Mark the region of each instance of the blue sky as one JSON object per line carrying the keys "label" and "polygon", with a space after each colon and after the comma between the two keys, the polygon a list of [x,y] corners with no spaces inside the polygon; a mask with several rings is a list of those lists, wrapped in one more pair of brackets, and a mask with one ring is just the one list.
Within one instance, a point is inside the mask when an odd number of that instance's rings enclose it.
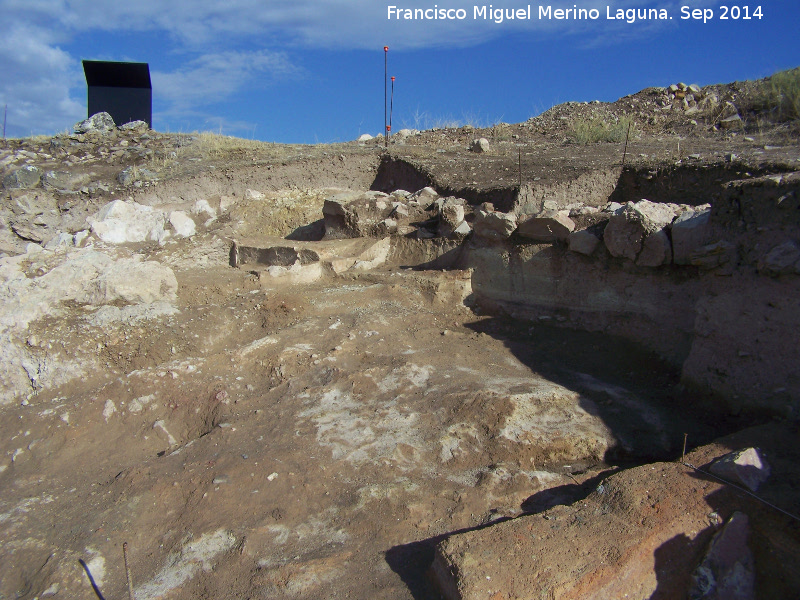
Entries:
{"label": "blue sky", "polygon": [[[692,2],[621,0],[531,4],[531,19],[497,22],[474,17],[475,2],[375,0],[192,0],[139,0],[135,3],[100,0],[0,0],[0,108],[8,106],[7,137],[58,133],[86,116],[86,87],[80,59],[149,62],[153,85],[153,125],[156,130],[176,132],[209,131],[268,141],[302,143],[348,141],[363,133],[379,134],[384,124],[384,45],[389,45],[389,74],[396,76],[393,127],[428,127],[452,122],[488,125],[498,121],[520,122],[564,101],[614,100],[649,86],[664,86],[680,81],[702,85],[763,77],[779,70],[800,66],[800,45],[797,41],[800,4],[788,1],[748,5],[751,16],[760,5],[762,18],[722,20],[722,3],[699,0]],[[468,18],[460,20],[388,20],[388,7],[464,9]],[[539,19],[538,7],[598,9],[597,20]],[[671,20],[608,20],[619,9],[664,9]],[[709,22],[681,19],[681,6],[714,12]],[[492,8],[527,9],[528,2],[496,0]]]}

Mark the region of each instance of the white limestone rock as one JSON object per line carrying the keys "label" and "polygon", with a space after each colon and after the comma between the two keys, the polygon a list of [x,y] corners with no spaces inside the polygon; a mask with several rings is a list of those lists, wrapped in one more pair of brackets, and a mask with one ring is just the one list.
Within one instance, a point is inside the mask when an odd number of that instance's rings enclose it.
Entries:
{"label": "white limestone rock", "polygon": [[116,244],[150,241],[162,242],[169,236],[165,230],[166,219],[164,213],[149,206],[141,205],[133,201],[114,200],[103,207],[96,216],[87,218],[87,222],[94,233],[104,242]]}
{"label": "white limestone rock", "polygon": [[187,238],[193,236],[196,232],[196,225],[192,218],[182,211],[172,211],[169,215],[169,221],[175,231],[175,236]]}

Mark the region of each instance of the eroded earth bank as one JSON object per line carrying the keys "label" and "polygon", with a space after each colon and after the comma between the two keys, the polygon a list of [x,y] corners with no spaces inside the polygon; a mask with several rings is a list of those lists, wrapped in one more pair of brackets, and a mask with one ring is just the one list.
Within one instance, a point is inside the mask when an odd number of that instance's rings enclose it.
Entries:
{"label": "eroded earth bank", "polygon": [[[0,156],[4,184],[0,238],[0,440],[0,598],[124,597],[128,593],[122,545],[126,541],[134,598],[793,598],[800,593],[800,550],[797,425],[800,408],[800,147],[795,130],[780,125],[753,133],[733,118],[736,87],[692,90],[675,86],[626,97],[613,104],[566,104],[520,125],[401,132],[391,138],[322,146],[277,146],[209,136],[169,135],[97,118],[55,138],[7,141]],[[629,143],[575,144],[564,132],[565,124],[581,119],[618,120],[627,114],[639,124]]]}

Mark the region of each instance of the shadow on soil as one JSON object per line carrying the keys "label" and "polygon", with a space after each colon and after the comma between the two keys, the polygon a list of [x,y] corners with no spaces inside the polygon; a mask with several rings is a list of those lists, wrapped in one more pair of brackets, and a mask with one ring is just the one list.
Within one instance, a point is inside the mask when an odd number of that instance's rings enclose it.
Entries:
{"label": "shadow on soil", "polygon": [[[502,340],[518,360],[543,377],[578,393],[585,399],[581,408],[602,419],[618,441],[603,457],[605,465],[625,468],[660,460],[673,460],[680,455],[686,433],[690,442],[688,449],[706,444],[719,437],[753,424],[753,419],[733,418],[710,405],[710,399],[692,397],[678,390],[680,371],[648,351],[626,340],[605,334],[573,330],[547,325],[527,323],[500,317],[489,317],[467,325],[470,329]],[[386,562],[403,580],[416,600],[434,600],[442,597],[429,576],[437,544],[453,535],[489,527],[507,518],[469,529],[455,531],[424,540],[393,547],[386,554]],[[616,469],[610,468],[584,481],[540,491],[526,499],[521,506],[524,516],[540,513],[557,505],[568,505],[584,498]],[[666,577],[668,560],[686,547],[680,539],[656,552],[657,567]],[[665,598],[673,586],[664,584],[655,599]]]}
{"label": "shadow on soil", "polygon": [[501,340],[517,359],[543,378],[581,394],[581,408],[591,415],[599,417],[612,433],[617,443],[608,450],[603,458],[606,464],[626,467],[659,460],[673,460],[680,455],[686,433],[691,448],[705,444],[721,436],[754,424],[753,415],[733,417],[714,405],[712,398],[693,395],[680,388],[680,369],[666,362],[652,352],[623,338],[603,333],[574,330],[547,324],[524,322],[502,317],[492,317],[478,320],[466,327]]}
{"label": "shadow on soil", "polygon": [[429,571],[434,559],[436,545],[450,536],[480,530],[511,519],[504,517],[489,523],[470,528],[465,528],[423,540],[393,547],[386,552],[385,559],[392,570],[399,575],[408,588],[415,600],[439,600],[443,597],[432,579]]}
{"label": "shadow on soil", "polygon": [[[436,545],[454,535],[480,530],[510,520],[510,517],[503,517],[475,527],[461,529],[427,539],[393,547],[386,554],[386,561],[395,573],[397,573],[408,587],[415,600],[438,600],[443,597],[431,577],[430,568],[434,560]],[[539,514],[555,506],[571,504],[588,496],[600,482],[612,473],[614,469],[603,472],[581,483],[564,485],[540,491],[526,499],[521,506],[523,512],[521,517]]]}

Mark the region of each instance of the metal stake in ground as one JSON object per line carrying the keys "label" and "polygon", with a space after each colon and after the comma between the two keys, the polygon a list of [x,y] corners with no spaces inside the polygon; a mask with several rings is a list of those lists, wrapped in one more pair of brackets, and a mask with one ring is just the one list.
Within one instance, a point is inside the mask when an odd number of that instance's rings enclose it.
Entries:
{"label": "metal stake in ground", "polygon": [[622,167],[624,170],[625,165],[627,150],[629,136],[632,123],[630,120],[626,135],[624,150],[622,163]]}
{"label": "metal stake in ground", "polygon": [[389,123],[389,131],[391,131],[392,127],[393,106],[394,84],[395,80],[395,76],[391,76],[391,93],[390,100]]}
{"label": "metal stake in ground", "polygon": [[384,46],[385,62],[385,82],[384,117],[384,129],[387,136],[385,140],[385,147],[388,148],[388,131],[387,106],[388,84],[388,46]]}
{"label": "metal stake in ground", "polygon": [[130,570],[128,560],[127,546],[128,546],[127,542],[123,542],[123,554],[126,577],[128,592],[128,600],[135,600],[133,588],[133,584]]}

